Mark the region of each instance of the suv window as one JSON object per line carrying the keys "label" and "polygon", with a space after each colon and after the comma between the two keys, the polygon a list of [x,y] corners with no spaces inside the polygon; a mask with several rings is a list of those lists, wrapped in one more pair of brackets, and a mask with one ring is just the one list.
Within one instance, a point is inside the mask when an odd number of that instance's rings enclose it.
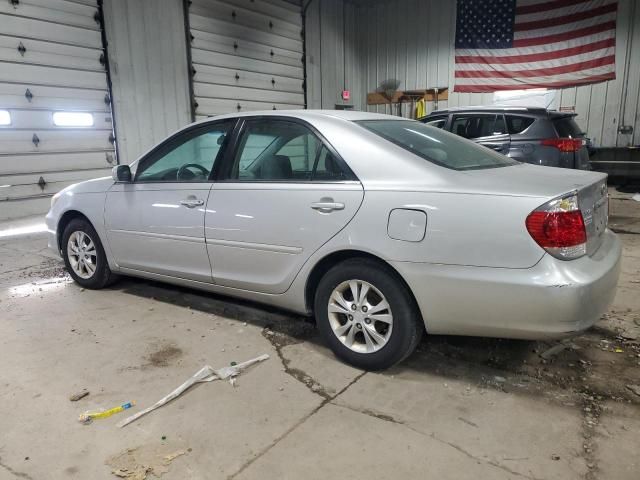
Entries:
{"label": "suv window", "polygon": [[240,181],[331,181],[352,179],[353,175],[343,165],[342,161],[337,160],[329,150],[311,130],[300,123],[277,119],[253,119],[247,121],[239,143],[230,178]]}
{"label": "suv window", "polygon": [[233,126],[234,121],[227,121],[210,125],[185,132],[183,136],[176,139],[169,140],[165,148],[161,148],[142,160],[136,174],[135,182],[204,182],[208,180],[211,171],[221,152],[224,139]]}
{"label": "suv window", "polygon": [[364,120],[356,123],[385,139],[414,154],[437,165],[456,170],[466,170],[493,168],[519,164],[518,162],[478,144],[466,141],[447,131],[431,128],[417,121],[405,120]]}
{"label": "suv window", "polygon": [[460,115],[454,115],[451,130],[455,134],[465,138],[472,139],[491,136],[504,133],[506,132],[503,116],[494,114],[464,114]]}
{"label": "suv window", "polygon": [[572,116],[568,116],[564,117],[553,119],[553,123],[559,136],[559,137],[570,138],[578,138],[583,136],[584,134],[579,127]]}
{"label": "suv window", "polygon": [[425,118],[423,121],[424,124],[437,128],[444,128],[444,125],[445,127],[447,121],[448,115],[441,115],[439,116],[434,116]]}
{"label": "suv window", "polygon": [[522,132],[528,128],[535,120],[535,118],[513,115],[506,115],[506,121],[509,134],[518,134]]}

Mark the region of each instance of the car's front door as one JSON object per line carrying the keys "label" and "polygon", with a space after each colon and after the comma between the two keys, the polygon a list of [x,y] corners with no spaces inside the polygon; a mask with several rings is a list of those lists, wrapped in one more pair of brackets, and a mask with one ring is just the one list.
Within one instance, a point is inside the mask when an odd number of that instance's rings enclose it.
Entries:
{"label": "car's front door", "polygon": [[453,116],[451,127],[451,132],[480,144],[505,155],[509,153],[510,143],[510,137],[507,131],[503,114],[487,113],[458,114]]}
{"label": "car's front door", "polygon": [[308,125],[281,117],[260,117],[245,120],[237,142],[235,154],[230,160],[223,177],[214,185],[208,202],[205,223],[206,240],[216,284],[236,288],[275,294],[286,291],[306,260],[321,246],[348,224],[358,210],[363,198],[363,188],[337,153]]}
{"label": "car's front door", "polygon": [[210,178],[215,165],[220,161],[229,134],[234,125],[233,121],[223,121],[199,126],[181,133],[162,144],[139,162],[133,183],[116,183],[107,194],[105,209],[105,224],[110,248],[115,259],[120,267],[205,282],[212,282],[211,271],[204,235],[205,206],[212,186]]}

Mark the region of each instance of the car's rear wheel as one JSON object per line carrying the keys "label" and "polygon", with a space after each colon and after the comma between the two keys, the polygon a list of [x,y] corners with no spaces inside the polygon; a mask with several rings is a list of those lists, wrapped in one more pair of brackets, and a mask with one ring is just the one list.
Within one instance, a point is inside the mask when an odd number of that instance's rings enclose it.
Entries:
{"label": "car's rear wheel", "polygon": [[71,276],[77,283],[86,288],[95,289],[103,288],[115,280],[115,276],[110,270],[103,247],[95,230],[89,222],[83,219],[74,219],[65,227],[62,238],[62,251],[65,264]]}
{"label": "car's rear wheel", "polygon": [[321,279],[316,291],[314,306],[318,327],[326,341],[337,357],[359,368],[367,370],[379,370],[387,368],[403,360],[415,350],[424,329],[413,298],[407,288],[395,272],[381,263],[368,259],[359,258],[347,260],[331,268]]}

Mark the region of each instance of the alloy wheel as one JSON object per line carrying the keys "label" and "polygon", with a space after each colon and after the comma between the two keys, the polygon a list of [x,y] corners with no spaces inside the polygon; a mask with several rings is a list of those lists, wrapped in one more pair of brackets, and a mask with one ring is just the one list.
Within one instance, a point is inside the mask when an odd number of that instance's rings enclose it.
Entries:
{"label": "alloy wheel", "polygon": [[96,248],[92,239],[84,231],[75,231],[70,236],[67,245],[67,253],[70,265],[76,275],[83,279],[90,279],[95,273],[97,265],[97,255]]}
{"label": "alloy wheel", "polygon": [[349,280],[339,284],[332,292],[329,298],[328,309],[329,322],[333,332],[340,341],[349,349],[358,353],[370,353],[378,351],[386,345],[392,333],[393,317],[390,306],[384,295],[371,283],[361,280]]}

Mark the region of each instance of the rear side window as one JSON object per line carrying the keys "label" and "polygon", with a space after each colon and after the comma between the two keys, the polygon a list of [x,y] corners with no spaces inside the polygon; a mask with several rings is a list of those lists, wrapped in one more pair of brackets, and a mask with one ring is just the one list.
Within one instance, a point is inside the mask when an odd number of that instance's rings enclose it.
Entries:
{"label": "rear side window", "polygon": [[472,139],[491,136],[504,133],[504,121],[502,115],[488,114],[455,115],[453,119],[451,131],[457,135],[466,138]]}
{"label": "rear side window", "polygon": [[506,115],[506,120],[508,132],[510,134],[518,134],[522,132],[528,128],[535,120],[535,118],[513,115]]}
{"label": "rear side window", "polygon": [[579,127],[575,121],[573,117],[563,117],[552,120],[559,137],[566,138],[575,138],[582,137],[584,134]]}
{"label": "rear side window", "polygon": [[493,168],[519,164],[520,163],[485,147],[463,139],[446,131],[428,126],[416,121],[406,120],[365,120],[356,123],[379,136],[428,161],[444,167],[456,170],[467,170]]}
{"label": "rear side window", "polygon": [[447,116],[443,116],[439,116],[427,117],[427,118],[423,120],[423,123],[430,126],[438,128],[444,128],[445,125],[447,120]]}

